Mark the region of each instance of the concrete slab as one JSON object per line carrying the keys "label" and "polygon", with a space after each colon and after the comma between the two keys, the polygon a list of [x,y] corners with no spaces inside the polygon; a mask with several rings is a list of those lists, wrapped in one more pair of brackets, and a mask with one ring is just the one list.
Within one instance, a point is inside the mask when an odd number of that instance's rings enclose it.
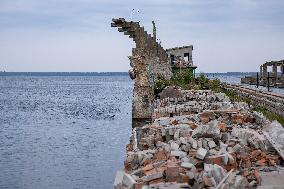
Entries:
{"label": "concrete slab", "polygon": [[273,172],[261,172],[261,185],[257,187],[259,188],[257,189],[284,189],[284,172],[281,172],[275,171]]}

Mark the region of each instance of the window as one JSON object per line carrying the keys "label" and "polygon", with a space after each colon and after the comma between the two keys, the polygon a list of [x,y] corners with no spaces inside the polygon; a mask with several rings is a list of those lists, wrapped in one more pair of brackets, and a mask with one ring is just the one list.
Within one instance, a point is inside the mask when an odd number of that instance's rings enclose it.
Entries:
{"label": "window", "polygon": [[184,53],[184,60],[186,61],[190,61],[190,57],[189,53]]}
{"label": "window", "polygon": [[174,55],[170,55],[170,61],[173,66],[175,63],[175,56]]}

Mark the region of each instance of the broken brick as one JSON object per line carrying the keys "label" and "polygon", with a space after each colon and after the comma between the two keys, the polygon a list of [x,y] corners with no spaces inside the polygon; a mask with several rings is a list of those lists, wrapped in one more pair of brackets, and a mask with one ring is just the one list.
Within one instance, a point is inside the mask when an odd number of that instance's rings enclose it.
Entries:
{"label": "broken brick", "polygon": [[167,153],[165,150],[158,150],[154,155],[155,159],[160,160],[160,161],[163,160],[167,160],[167,156],[168,158]]}
{"label": "broken brick", "polygon": [[166,169],[166,180],[169,182],[177,182],[179,178],[179,167],[177,166],[167,166]]}

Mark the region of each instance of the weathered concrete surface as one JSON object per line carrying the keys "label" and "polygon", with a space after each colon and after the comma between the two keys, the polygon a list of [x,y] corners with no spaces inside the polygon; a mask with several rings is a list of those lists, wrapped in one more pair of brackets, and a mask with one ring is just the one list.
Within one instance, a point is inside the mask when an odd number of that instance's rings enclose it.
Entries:
{"label": "weathered concrete surface", "polygon": [[[120,18],[116,19],[112,19],[111,27],[118,27],[118,32],[124,32],[125,35],[127,35],[135,41],[136,47],[132,49],[132,55],[133,56],[129,57],[131,62],[130,65],[134,68],[129,71],[131,78],[135,80],[134,88],[133,111],[133,119],[150,119],[152,114],[153,108],[152,104],[154,99],[154,86],[158,76],[162,76],[166,79],[170,79],[172,75],[171,67],[168,60],[168,56],[166,52],[160,44],[156,42],[156,37],[149,34],[140,26],[139,22],[126,21],[124,18]],[[154,28],[154,35],[156,31],[155,25],[153,22]]]}
{"label": "weathered concrete surface", "polygon": [[263,131],[266,137],[270,142],[275,149],[276,149],[283,159],[284,159],[284,130],[282,126],[282,125],[275,121],[265,127]]}
{"label": "weathered concrete surface", "polygon": [[274,171],[272,172],[261,172],[261,186],[258,186],[257,189],[283,189],[284,187],[284,172],[282,171]]}
{"label": "weathered concrete surface", "polygon": [[133,99],[132,104],[133,102],[132,117],[134,118],[145,119],[149,118],[153,111],[153,108],[154,94],[152,86],[150,84],[149,79],[147,75],[147,72],[145,64],[145,57],[143,56],[140,56],[136,57],[132,57],[134,64],[133,69],[134,67],[135,79],[133,94]]}

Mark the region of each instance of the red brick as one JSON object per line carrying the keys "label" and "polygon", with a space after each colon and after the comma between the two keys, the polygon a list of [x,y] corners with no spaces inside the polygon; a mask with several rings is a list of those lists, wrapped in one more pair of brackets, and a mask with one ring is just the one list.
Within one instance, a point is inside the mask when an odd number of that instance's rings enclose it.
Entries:
{"label": "red brick", "polygon": [[178,123],[178,122],[174,117],[170,122],[171,125],[177,125]]}
{"label": "red brick", "polygon": [[255,163],[259,166],[266,166],[267,165],[266,161],[267,160],[263,158],[263,159],[260,160]]}
{"label": "red brick", "polygon": [[219,156],[215,155],[217,156],[210,156],[206,158],[209,162],[208,163],[212,164],[216,164],[222,166],[223,164],[223,156]]}
{"label": "red brick", "polygon": [[130,161],[126,160],[124,162],[124,166],[126,171],[131,171],[132,169],[132,163]]}
{"label": "red brick", "polygon": [[188,175],[180,173],[179,176],[180,177],[179,182],[182,183],[188,183],[190,179]]}
{"label": "red brick", "polygon": [[209,122],[210,121],[209,116],[205,111],[204,113],[200,114],[200,117],[201,123],[205,124]]}
{"label": "red brick", "polygon": [[167,152],[164,150],[158,150],[155,154],[155,156],[154,154],[155,159],[160,160],[167,160],[168,158]]}
{"label": "red brick", "polygon": [[132,143],[129,143],[126,148],[127,148],[127,151],[133,151],[133,147]]}
{"label": "red brick", "polygon": [[143,162],[143,166],[145,166],[151,163],[152,163],[152,159],[150,158],[146,158],[148,159],[144,159]]}
{"label": "red brick", "polygon": [[226,124],[222,122],[221,123],[220,122],[218,126],[221,132],[226,132],[227,130]]}
{"label": "red brick", "polygon": [[189,124],[190,128],[194,130],[197,126],[194,122],[190,122]]}
{"label": "red brick", "polygon": [[144,172],[144,173],[148,171],[153,169],[153,167],[154,169],[153,164],[149,164],[147,165],[142,168]]}
{"label": "red brick", "polygon": [[167,166],[166,169],[166,181],[171,182],[177,182],[179,178],[179,167],[177,166]]}
{"label": "red brick", "polygon": [[261,155],[261,150],[255,150],[251,152],[251,158],[254,158],[252,159],[259,157],[260,153]]}

